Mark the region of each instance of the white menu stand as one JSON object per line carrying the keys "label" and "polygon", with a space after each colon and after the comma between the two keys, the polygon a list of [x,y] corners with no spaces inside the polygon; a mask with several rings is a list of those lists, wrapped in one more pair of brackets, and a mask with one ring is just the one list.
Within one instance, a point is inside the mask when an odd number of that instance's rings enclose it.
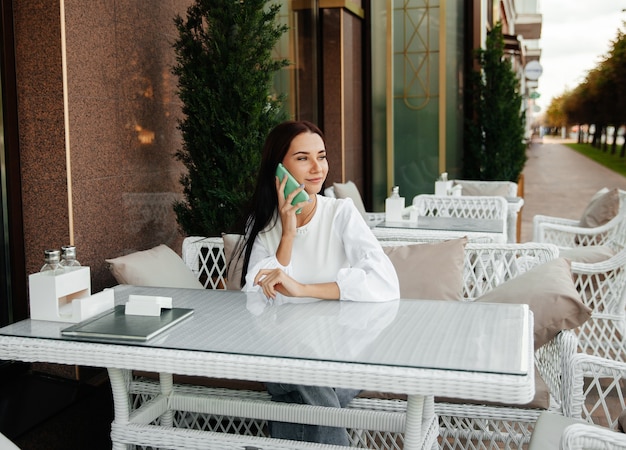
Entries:
{"label": "white menu stand", "polygon": [[114,304],[114,296],[112,288],[91,296],[90,269],[86,266],[68,270],[63,274],[54,275],[50,272],[42,272],[29,275],[30,313],[30,318],[36,320],[43,320],[76,323],[112,308]]}

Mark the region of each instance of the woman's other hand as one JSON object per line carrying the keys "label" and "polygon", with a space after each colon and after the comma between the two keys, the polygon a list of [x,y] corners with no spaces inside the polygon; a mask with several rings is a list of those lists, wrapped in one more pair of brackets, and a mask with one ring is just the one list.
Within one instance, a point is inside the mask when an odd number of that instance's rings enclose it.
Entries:
{"label": "woman's other hand", "polygon": [[299,297],[304,286],[288,275],[281,269],[275,268],[277,269],[261,269],[257,274],[254,280],[254,284],[261,286],[264,294],[267,298],[275,299],[277,293],[291,297]]}

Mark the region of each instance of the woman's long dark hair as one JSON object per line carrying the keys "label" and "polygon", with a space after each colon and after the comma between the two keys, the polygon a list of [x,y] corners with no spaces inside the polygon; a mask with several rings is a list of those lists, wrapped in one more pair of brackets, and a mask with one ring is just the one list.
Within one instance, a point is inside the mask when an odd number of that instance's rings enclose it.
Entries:
{"label": "woman's long dark hair", "polygon": [[294,138],[303,133],[311,133],[318,134],[324,142],[324,136],[321,130],[311,122],[305,121],[286,121],[276,126],[267,137],[262,150],[262,158],[257,177],[257,182],[252,199],[244,218],[245,222],[245,229],[244,236],[238,245],[232,260],[244,257],[243,267],[241,279],[241,285],[245,285],[245,278],[247,273],[252,246],[259,233],[270,224],[272,220],[278,220],[275,215],[278,205],[275,182],[276,170],[278,163],[282,162]]}

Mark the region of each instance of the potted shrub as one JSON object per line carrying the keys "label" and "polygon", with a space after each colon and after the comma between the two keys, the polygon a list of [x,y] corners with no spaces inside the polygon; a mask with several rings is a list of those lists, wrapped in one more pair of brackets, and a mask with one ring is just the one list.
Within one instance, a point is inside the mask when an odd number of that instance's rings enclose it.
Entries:
{"label": "potted shrub", "polygon": [[283,97],[271,94],[271,84],[274,73],[289,64],[286,60],[274,60],[271,52],[287,28],[276,21],[280,5],[268,5],[262,0],[197,0],[188,8],[185,19],[178,14],[174,20],[179,36],[173,44],[177,62],[172,71],[178,78],[178,94],[182,102],[183,117],[178,126],[182,134],[182,147],[176,153],[176,158],[186,166],[187,172],[179,179],[183,187],[184,201],[177,202],[174,206],[180,228],[186,235],[216,236],[233,229],[243,206],[252,195],[264,140],[274,126],[286,118],[281,108]]}
{"label": "potted shrub", "polygon": [[510,60],[504,56],[504,41],[502,31],[502,26],[499,22],[488,34],[485,49],[480,49],[475,53],[480,68],[471,72],[468,81],[468,94],[466,103],[465,138],[463,173],[464,178],[479,180],[504,180],[518,182],[526,161],[526,145],[524,141],[524,113],[521,109],[522,97],[519,91],[519,81],[512,68]]}

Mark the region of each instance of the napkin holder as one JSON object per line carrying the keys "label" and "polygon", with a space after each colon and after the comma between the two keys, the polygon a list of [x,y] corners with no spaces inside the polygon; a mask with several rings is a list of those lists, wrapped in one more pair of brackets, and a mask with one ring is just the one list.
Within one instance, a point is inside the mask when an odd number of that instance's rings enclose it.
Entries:
{"label": "napkin holder", "polygon": [[450,195],[450,193],[453,187],[453,181],[449,180],[451,181],[435,181],[435,195],[440,196],[445,196]]}
{"label": "napkin holder", "polygon": [[29,285],[30,319],[76,323],[112,308],[114,304],[114,295],[113,290],[108,289],[97,294],[91,295],[90,270],[88,266],[83,266],[55,275],[49,271],[36,273],[29,275]]}
{"label": "napkin holder", "polygon": [[170,297],[139,295],[129,295],[129,300],[125,306],[125,315],[154,316],[160,316],[161,312],[161,309],[172,309],[172,298]]}

